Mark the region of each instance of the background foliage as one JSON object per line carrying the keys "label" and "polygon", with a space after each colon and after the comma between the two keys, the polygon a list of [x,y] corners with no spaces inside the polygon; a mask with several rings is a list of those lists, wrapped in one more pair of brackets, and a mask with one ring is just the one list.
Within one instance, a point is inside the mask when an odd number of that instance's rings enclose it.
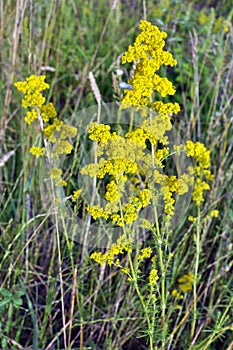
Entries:
{"label": "background foliage", "polygon": [[[111,1],[56,0],[52,1],[38,0],[3,0],[0,4],[0,58],[1,62],[0,97],[0,162],[0,330],[1,348],[64,349],[62,317],[66,319],[68,344],[73,349],[146,349],[146,339],[140,337],[143,321],[140,317],[140,306],[132,287],[118,274],[116,269],[101,269],[89,260],[88,254],[81,265],[82,247],[67,241],[62,233],[60,238],[64,287],[65,316],[61,310],[61,291],[58,278],[57,247],[55,239],[55,229],[46,217],[40,198],[36,163],[28,151],[39,130],[25,126],[24,112],[21,108],[21,97],[13,87],[13,83],[32,74],[45,74],[51,87],[48,99],[54,103],[60,118],[75,117],[77,111],[96,103],[88,78],[88,73],[92,70],[104,101],[109,102],[119,100],[122,94],[118,87],[119,79],[127,82],[129,70],[120,78],[116,74],[116,69],[122,68],[120,58],[138,32],[138,24],[143,15],[142,0],[119,1],[113,11]],[[172,0],[146,1],[147,19],[168,33],[167,48],[178,62],[177,68],[164,72],[177,88],[176,99],[182,106],[182,111],[173,121],[184,140],[202,141],[211,150],[212,170],[215,176],[213,187],[207,196],[203,211],[203,216],[210,208],[219,210],[219,217],[203,224],[203,238],[199,272],[200,276],[198,292],[200,296],[197,333],[192,349],[233,349],[232,324],[232,238],[233,216],[232,204],[233,190],[232,182],[233,166],[233,114],[232,110],[233,90],[233,56],[232,1],[188,1]],[[177,252],[171,275],[171,285],[194,265],[192,227],[186,216],[171,238],[171,246]],[[187,340],[191,316],[189,315],[175,333],[172,342],[167,349],[187,350],[189,346]],[[171,318],[170,331],[176,330],[177,320]],[[192,297],[190,293],[185,301],[189,306]],[[67,169],[67,175],[72,166],[78,166],[72,162]],[[195,209],[190,207],[187,216]]]}

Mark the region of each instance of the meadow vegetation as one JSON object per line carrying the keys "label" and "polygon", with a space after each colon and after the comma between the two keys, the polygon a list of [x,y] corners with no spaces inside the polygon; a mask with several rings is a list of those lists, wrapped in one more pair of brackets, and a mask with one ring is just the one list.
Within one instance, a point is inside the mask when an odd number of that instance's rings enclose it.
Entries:
{"label": "meadow vegetation", "polygon": [[[0,4],[1,85],[0,116],[0,349],[96,349],[233,350],[232,300],[233,230],[233,16],[232,1],[183,1],[178,0],[142,1],[21,0],[3,0]],[[103,113],[115,116],[109,123],[100,120]],[[179,136],[178,144],[166,134],[172,130]],[[73,216],[83,220],[85,228],[73,223]],[[127,125],[120,122],[122,114],[130,118]],[[117,237],[110,230],[111,225],[118,226]],[[90,183],[95,189],[86,200]],[[78,187],[79,176],[83,176],[83,188]],[[135,128],[133,117],[134,113],[140,120]],[[147,207],[153,214],[142,216]],[[89,236],[94,224],[96,236]],[[127,89],[120,88],[121,83],[128,83]],[[100,198],[106,198],[103,206]]]}

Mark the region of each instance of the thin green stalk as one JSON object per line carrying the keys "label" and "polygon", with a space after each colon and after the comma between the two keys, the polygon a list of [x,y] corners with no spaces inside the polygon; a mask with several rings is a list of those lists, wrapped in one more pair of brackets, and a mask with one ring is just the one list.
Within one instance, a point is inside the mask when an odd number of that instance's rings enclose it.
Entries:
{"label": "thin green stalk", "polygon": [[161,234],[160,233],[160,229],[158,219],[157,209],[155,205],[154,207],[155,219],[156,228],[156,232],[158,247],[159,262],[161,274],[161,298],[160,302],[161,310],[161,315],[162,335],[162,348],[160,349],[164,350],[165,348],[165,344],[166,324],[166,309],[165,290],[166,286],[165,285],[165,270],[163,260],[162,240]]}
{"label": "thin green stalk", "polygon": [[141,295],[139,287],[137,281],[137,276],[136,276],[132,260],[131,255],[128,251],[128,253],[129,263],[132,276],[132,278],[134,285],[136,291],[140,301],[143,308],[147,323],[148,327],[149,340],[150,346],[150,350],[153,350],[153,333],[151,327],[150,317],[149,317],[147,308],[144,301],[143,296]]}
{"label": "thin green stalk", "polygon": [[[58,220],[58,215],[56,210],[54,211],[55,218],[56,236],[58,253],[59,277],[60,281],[61,297],[62,317],[63,327],[63,333],[64,345],[66,349],[67,347],[67,341],[65,324],[66,322],[65,316],[64,295],[63,281],[62,270],[62,262],[61,249],[60,236]],[[51,156],[50,145],[44,136],[44,143],[47,151],[47,155],[49,163],[51,164]],[[41,130],[43,133],[44,129],[43,120],[40,114],[39,109],[37,106],[36,109],[40,125]],[[56,205],[56,197],[54,185],[54,184],[51,178],[52,195],[53,199],[53,204]]]}
{"label": "thin green stalk", "polygon": [[197,316],[197,281],[199,264],[200,252],[200,207],[198,206],[197,224],[197,228],[195,240],[196,244],[196,257],[194,274],[193,291],[193,320],[192,322],[190,339],[192,342],[193,336],[194,338],[196,324]]}
{"label": "thin green stalk", "polygon": [[[165,328],[166,320],[165,322],[166,316],[166,311],[165,290],[165,270],[163,261],[162,238],[159,225],[156,203],[153,196],[153,204],[155,221],[156,233],[156,242],[158,245],[159,262],[161,274],[161,296],[160,300],[161,312],[162,337],[162,348],[160,349],[164,350],[165,348],[165,342],[166,326]],[[155,146],[151,144],[152,162],[152,182],[154,178],[155,162]],[[151,119],[151,114],[150,117]]]}
{"label": "thin green stalk", "polygon": [[[153,333],[147,307],[146,306],[142,295],[139,288],[137,281],[137,276],[135,272],[131,256],[131,255],[128,251],[128,256],[131,274],[133,283],[143,309],[146,319],[148,328],[149,342],[150,346],[150,350],[153,350]],[[123,217],[123,212],[122,207],[121,200],[119,200],[119,206],[122,219]],[[126,236],[127,236],[127,231],[126,233],[125,225],[123,225],[123,231]],[[116,178],[116,183],[118,183],[118,178]]]}
{"label": "thin green stalk", "polygon": [[163,260],[162,239],[160,231],[159,223],[158,218],[157,208],[155,203],[153,203],[154,209],[155,220],[156,232],[156,239],[158,246],[159,263],[160,267],[161,277],[161,297],[160,301],[161,311],[161,315],[162,335],[162,350],[164,349],[165,345],[165,337],[166,329],[165,325],[166,313],[165,289],[165,270]]}

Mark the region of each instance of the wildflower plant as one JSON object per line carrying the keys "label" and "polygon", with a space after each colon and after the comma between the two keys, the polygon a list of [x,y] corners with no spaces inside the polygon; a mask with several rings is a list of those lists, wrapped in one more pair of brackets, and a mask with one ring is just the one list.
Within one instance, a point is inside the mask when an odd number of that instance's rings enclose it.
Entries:
{"label": "wildflower plant", "polygon": [[[200,248],[200,228],[201,206],[205,199],[205,191],[209,190],[213,176],[210,171],[210,151],[201,143],[188,140],[185,144],[174,144],[169,137],[173,129],[172,118],[181,110],[178,102],[165,102],[164,98],[175,95],[175,88],[169,79],[160,75],[161,67],[174,67],[177,63],[170,52],[164,50],[167,34],[146,20],[141,20],[139,27],[141,32],[122,57],[122,64],[135,62],[135,69],[127,83],[132,87],[124,90],[124,95],[119,108],[119,114],[129,110],[132,117],[128,129],[116,127],[110,124],[100,122],[98,118],[89,121],[86,129],[90,140],[94,144],[93,161],[85,162],[80,170],[80,175],[93,180],[92,198],[91,203],[84,203],[88,216],[86,227],[87,235],[93,222],[97,225],[104,221],[107,227],[117,228],[118,237],[101,251],[94,251],[89,258],[101,266],[119,269],[128,284],[134,287],[140,301],[146,324],[145,336],[149,339],[150,349],[164,349],[169,339],[168,303],[183,300],[186,293],[193,293],[194,302],[193,309],[193,318],[190,336],[192,341],[195,332],[197,313],[197,285]],[[41,141],[31,147],[30,152],[37,157],[44,157],[49,164],[48,175],[52,184],[54,205],[59,207],[60,198],[58,189],[64,190],[67,184],[60,166],[61,157],[72,152],[71,138],[76,138],[77,128],[66,124],[57,118],[57,114],[52,102],[47,104],[42,92],[49,88],[44,76],[32,75],[23,82],[15,83],[16,88],[23,93],[22,107],[28,109],[25,118],[27,124],[38,122],[40,127]],[[174,255],[170,241],[175,228],[176,204],[178,200],[191,192],[193,200],[197,208],[197,217],[193,218],[196,229],[194,239],[196,246],[196,257],[194,269],[178,279],[178,287],[174,288],[168,277],[173,263]],[[168,162],[173,157],[187,162],[174,174],[169,174]],[[76,188],[73,194],[67,193],[73,203],[80,198],[82,188]],[[135,126],[133,118],[136,114],[140,116],[140,120]],[[99,200],[101,188],[103,200]],[[147,287],[141,288],[142,282]],[[146,270],[145,265],[149,266]]]}
{"label": "wildflower plant", "polygon": [[[31,154],[37,158],[44,156],[46,160],[45,162],[46,166],[46,179],[43,179],[49,182],[49,200],[51,205],[50,210],[54,214],[56,225],[56,237],[59,260],[59,275],[61,287],[61,294],[63,295],[63,281],[61,267],[61,255],[59,226],[63,226],[58,222],[63,220],[63,213],[60,204],[62,198],[60,190],[67,186],[67,182],[63,179],[63,172],[60,166],[61,160],[61,156],[70,154],[73,148],[69,140],[71,138],[76,136],[77,132],[77,128],[65,124],[57,118],[57,113],[53,104],[51,103],[46,103],[46,99],[43,95],[42,92],[50,87],[48,83],[45,82],[45,76],[40,76],[32,75],[24,81],[15,83],[15,87],[24,94],[24,98],[22,100],[22,107],[28,109],[24,119],[26,123],[30,125],[38,122],[41,136],[39,143],[31,147],[30,150]],[[65,310],[63,296],[61,299],[62,310],[63,314]],[[65,332],[63,332],[64,336],[66,340]],[[65,321],[63,316],[63,325]]]}
{"label": "wildflower plant", "polygon": [[[150,23],[144,20],[139,23],[141,31],[134,43],[122,57],[122,64],[135,62],[136,66],[133,75],[127,82],[132,88],[126,90],[119,109],[131,108],[135,111],[140,111],[142,120],[140,125],[122,136],[110,131],[110,126],[92,122],[88,127],[89,137],[96,142],[96,154],[99,160],[83,167],[81,173],[101,180],[107,175],[110,182],[106,185],[105,206],[95,205],[87,208],[94,220],[102,218],[122,227],[122,236],[114,243],[110,247],[107,252],[94,252],[90,257],[101,265],[106,264],[120,268],[121,272],[127,275],[127,280],[133,284],[140,299],[147,323],[147,334],[149,338],[150,349],[154,349],[155,343],[155,327],[161,328],[161,342],[156,343],[164,350],[168,333],[168,325],[166,319],[166,310],[169,297],[167,283],[167,276],[173,257],[173,253],[170,249],[169,240],[172,233],[172,221],[175,211],[176,196],[183,196],[193,186],[192,198],[199,209],[204,199],[204,192],[210,189],[209,183],[213,178],[210,169],[210,153],[201,142],[187,141],[185,145],[170,145],[167,134],[172,128],[171,117],[180,111],[179,104],[175,102],[163,103],[163,97],[175,94],[175,89],[170,81],[165,77],[160,77],[156,72],[163,66],[173,66],[177,63],[170,52],[164,51],[166,34]],[[184,173],[170,176],[164,173],[165,160],[173,154],[181,155],[181,151],[187,157],[192,159],[193,165],[188,166]],[[133,263],[133,239],[136,230],[133,224],[136,220],[138,226],[151,232],[154,238],[153,246],[142,248]],[[195,271],[187,275],[188,281],[184,277],[179,280],[181,292],[189,292],[194,286],[194,311],[196,312],[196,285],[198,270],[198,262],[200,249],[199,244],[200,236],[196,237],[197,253]],[[143,296],[138,283],[142,277],[141,266],[145,259],[150,260],[151,267],[147,279],[148,291]],[[153,215],[148,217],[142,217],[142,209],[150,206],[153,208]],[[118,257],[122,254],[127,254],[129,266],[122,266]],[[123,195],[127,190],[126,183],[130,180],[132,194],[125,201]],[[158,209],[161,204],[161,199],[163,204],[163,213],[159,218]],[[196,314],[194,314],[191,338],[195,327]],[[173,290],[170,297],[181,295]],[[159,322],[159,307],[162,314]]]}

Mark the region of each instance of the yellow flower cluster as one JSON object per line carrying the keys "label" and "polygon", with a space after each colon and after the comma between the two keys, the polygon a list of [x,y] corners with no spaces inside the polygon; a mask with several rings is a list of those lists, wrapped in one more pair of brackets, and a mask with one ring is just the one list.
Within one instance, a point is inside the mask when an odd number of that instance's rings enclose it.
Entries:
{"label": "yellow flower cluster", "polygon": [[174,114],[178,114],[180,112],[180,108],[179,104],[175,102],[176,103],[164,103],[160,101],[159,101],[152,103],[152,109],[158,112],[159,115],[169,115],[173,113]]}
{"label": "yellow flower cluster", "polygon": [[67,186],[67,182],[66,181],[62,179],[62,170],[58,168],[52,167],[54,168],[50,169],[50,178],[55,180],[55,185],[58,186],[63,186],[63,187]]}
{"label": "yellow flower cluster", "polygon": [[[88,211],[94,219],[102,218],[120,226],[129,225],[138,219],[141,210],[157,200],[159,196],[163,196],[165,213],[170,218],[174,212],[174,193],[182,195],[188,191],[193,179],[191,175],[183,174],[179,179],[162,174],[157,169],[164,167],[163,162],[164,158],[168,156],[170,152],[168,147],[159,148],[158,145],[168,145],[168,139],[165,133],[173,128],[169,114],[179,112],[179,104],[165,103],[156,100],[152,105],[157,114],[143,120],[140,126],[129,132],[124,136],[120,136],[111,130],[109,125],[92,122],[87,127],[89,138],[97,143],[95,154],[99,161],[85,165],[81,170],[81,174],[100,179],[109,178],[106,187],[105,198],[108,202],[103,209],[100,205],[88,206]],[[133,103],[131,99],[130,105],[137,105],[148,106],[152,92],[156,90],[162,96],[169,94],[174,94],[175,90],[167,78],[160,78],[155,72],[164,64],[175,65],[176,63],[171,54],[163,50],[165,43],[166,33],[162,32],[147,21],[141,21],[140,27],[142,31],[136,39],[134,45],[129,47],[122,59],[123,63],[137,60],[137,67],[131,82],[134,90],[127,92],[128,96],[123,98],[123,104],[129,96],[136,99]],[[133,195],[128,195],[127,203],[121,202],[128,182],[130,182],[129,188]],[[147,152],[148,144],[153,145],[155,150],[153,156]],[[142,226],[151,227],[151,223],[143,221]],[[140,99],[148,99],[146,103],[141,103]],[[141,178],[143,178],[143,190],[141,186]],[[156,191],[154,184],[158,185]]]}
{"label": "yellow flower cluster", "polygon": [[97,218],[101,218],[101,217],[107,220],[109,216],[109,212],[106,209],[102,208],[98,205],[94,206],[87,206],[87,210],[89,213],[93,218],[95,221]]}
{"label": "yellow flower cluster", "polygon": [[57,143],[54,149],[54,153],[56,156],[64,154],[70,154],[73,148],[69,141],[65,140],[58,139],[57,142]]}
{"label": "yellow flower cluster", "polygon": [[[100,124],[94,123],[90,123],[87,129],[90,134],[90,138],[95,140],[97,143],[97,148],[96,153],[101,156],[98,163],[94,163],[88,164],[81,169],[81,173],[91,177],[96,176],[101,179],[106,175],[112,177],[106,186],[105,198],[108,202],[104,208],[102,208],[98,205],[92,206],[88,206],[88,210],[94,219],[100,218],[109,219],[115,224],[121,226],[128,225],[135,221],[138,217],[139,211],[150,204],[152,197],[151,191],[147,188],[143,190],[137,190],[138,183],[137,178],[137,174],[140,168],[138,163],[143,159],[145,146],[138,144],[135,139],[122,137],[110,132],[110,127]],[[137,187],[133,188],[134,194],[128,196],[128,202],[124,203],[121,203],[121,213],[120,210],[120,201],[125,190],[125,186],[128,179],[130,179],[131,185],[134,179]]]}
{"label": "yellow flower cluster", "polygon": [[219,211],[217,210],[212,210],[209,215],[211,216],[209,217],[213,217],[217,218],[219,215]]}
{"label": "yellow flower cluster", "polygon": [[142,147],[136,147],[137,145],[135,141],[131,141],[112,133],[107,141],[103,133],[102,136],[103,142],[101,141],[98,146],[96,154],[105,156],[101,158],[98,163],[91,163],[85,166],[81,171],[82,174],[86,174],[92,177],[97,175],[98,178],[104,178],[105,175],[108,174],[115,177],[122,177],[122,174],[135,174],[138,168],[135,161],[143,157]]}
{"label": "yellow flower cluster", "polygon": [[[126,134],[126,138],[136,141],[137,148],[140,144],[145,150],[147,141],[150,141],[151,145],[155,145],[159,142],[164,145],[168,144],[167,137],[165,133],[173,128],[169,117],[167,116],[153,116],[155,117],[145,119],[140,126],[133,131]],[[162,158],[170,153],[166,148],[166,154],[162,153]],[[165,152],[165,149],[159,151],[156,156],[158,156],[161,152]]]}
{"label": "yellow flower cluster", "polygon": [[57,113],[53,104],[52,103],[48,103],[48,104],[41,106],[39,110],[41,115],[44,122],[48,122],[49,120],[50,119],[55,118],[57,114]]}
{"label": "yellow flower cluster", "polygon": [[196,178],[195,182],[194,183],[194,187],[192,195],[192,199],[193,199],[197,206],[200,206],[201,204],[204,200],[203,193],[205,190],[209,190],[210,188],[209,184],[207,182],[203,181],[199,178]]}
{"label": "yellow flower cluster", "polygon": [[24,119],[26,123],[30,125],[36,119],[38,119],[38,114],[39,112],[44,122],[48,122],[52,118],[56,117],[57,113],[52,103],[48,103],[47,105],[44,105],[45,101],[45,97],[40,93],[44,90],[49,89],[49,84],[45,83],[45,76],[38,76],[32,75],[23,82],[17,82],[14,84],[17,89],[25,95],[22,101],[22,107],[25,108],[31,107],[36,109],[27,112]]}
{"label": "yellow flower cluster", "polygon": [[158,284],[157,284],[159,279],[158,270],[156,267],[156,263],[157,257],[155,254],[151,259],[151,263],[152,267],[151,271],[149,273],[148,279],[149,293],[147,297],[147,306],[150,310],[151,307],[154,307],[157,300],[156,293],[157,295],[158,289]]}
{"label": "yellow flower cluster", "polygon": [[178,180],[176,176],[170,176],[170,177],[164,174],[161,174],[158,170],[154,170],[154,175],[153,182],[159,185],[160,185],[160,190],[159,192],[162,197],[164,201],[164,213],[167,214],[167,219],[170,219],[171,217],[174,213],[174,208],[175,200],[173,196],[173,194],[177,193],[178,195],[182,195],[188,192],[190,186],[192,185],[193,181],[192,177],[186,174],[181,175],[179,179]]}
{"label": "yellow flower cluster", "polygon": [[[133,131],[127,133],[125,137],[119,136],[115,132],[111,133],[110,126],[101,124],[92,123],[87,127],[91,138],[97,142],[96,154],[99,156],[99,161],[94,163],[87,164],[81,169],[81,173],[90,177],[97,176],[97,178],[102,179],[107,175],[110,180],[106,187],[105,198],[108,202],[103,209],[98,205],[87,207],[90,214],[95,220],[98,218],[110,219],[114,224],[121,226],[128,225],[137,220],[141,209],[150,205],[153,197],[155,201],[158,196],[162,196],[164,201],[164,211],[170,219],[174,212],[174,194],[182,195],[186,193],[192,184],[193,179],[192,175],[184,174],[178,179],[174,176],[169,176],[160,173],[157,169],[163,168],[163,159],[169,155],[169,148],[165,147],[157,150],[154,154],[154,163],[156,167],[152,172],[152,156],[146,152],[148,142],[155,145],[159,143],[164,144],[168,143],[164,132],[172,128],[169,116],[157,116],[152,119],[152,126],[149,119],[145,119],[140,126]],[[134,194],[128,197],[128,202],[120,204],[125,188],[127,180],[130,180],[130,189]],[[146,177],[143,190],[141,189],[138,175]],[[154,183],[160,185],[160,189],[155,193]],[[140,165],[143,160],[143,167]]]}
{"label": "yellow flower cluster", "polygon": [[158,271],[157,269],[153,269],[150,271],[149,278],[149,283],[150,287],[154,287],[156,284],[159,278],[158,275]]}
{"label": "yellow flower cluster", "polygon": [[44,126],[44,134],[49,142],[54,143],[56,142],[56,138],[55,136],[56,132],[60,132],[62,123],[62,121],[61,121],[56,118],[55,118],[52,124],[48,124]]}
{"label": "yellow flower cluster", "polygon": [[[118,190],[116,185],[113,181],[107,185],[107,196],[105,195],[106,199],[110,202],[103,208],[98,205],[92,206],[88,206],[87,209],[89,213],[95,220],[98,218],[104,218],[105,220],[110,219],[112,223],[122,227],[122,226],[132,224],[139,216],[140,209],[150,204],[152,196],[152,192],[147,189],[140,191],[139,195],[138,197],[134,196],[130,196],[128,199],[128,203],[123,203],[121,207],[121,213],[117,213],[120,211],[119,202],[122,195],[123,190],[123,184],[121,184],[122,190]],[[112,187],[112,190],[109,188]]]}
{"label": "yellow flower cluster", "polygon": [[31,153],[35,156],[39,157],[43,155],[45,153],[45,149],[43,146],[43,148],[35,146],[34,146],[30,148],[30,153]]}
{"label": "yellow flower cluster", "polygon": [[36,107],[34,106],[40,107],[44,104],[45,100],[45,98],[41,93],[42,91],[47,89],[49,88],[49,84],[45,83],[45,76],[39,76],[33,75],[25,79],[27,80],[23,82],[17,82],[14,84],[17,89],[25,95],[24,99],[22,101],[22,106],[23,108],[32,107]]}
{"label": "yellow flower cluster", "polygon": [[140,253],[137,257],[138,262],[140,262],[147,258],[151,258],[150,257],[152,253],[152,251],[151,247],[148,247],[141,249]]}
{"label": "yellow flower cluster", "polygon": [[168,136],[164,136],[166,132],[172,129],[172,125],[169,117],[167,116],[160,116],[160,115],[152,118],[148,118],[142,122],[141,126],[140,126],[143,130],[145,134],[147,139],[149,140],[152,145],[156,145],[159,142],[163,144],[164,145],[168,144],[167,137]]}
{"label": "yellow flower cluster", "polygon": [[168,35],[164,32],[160,31],[158,27],[154,26],[149,22],[145,20],[141,20],[139,27],[141,29],[141,33],[137,37],[133,45],[128,47],[128,51],[122,56],[122,63],[131,62],[136,61],[136,68],[133,77],[129,79],[128,83],[132,86],[132,90],[125,90],[125,95],[121,104],[121,108],[127,108],[131,106],[139,106],[151,108],[158,112],[161,115],[167,115],[173,113],[178,113],[180,110],[178,103],[172,103],[164,104],[160,101],[152,102],[153,93],[156,92],[163,97],[170,95],[174,95],[175,90],[171,82],[166,78],[162,78],[154,72],[159,70],[162,65],[168,65],[173,66],[177,64],[177,61],[173,58],[171,53],[163,50],[165,44],[165,40]]}
{"label": "yellow flower cluster", "polygon": [[140,227],[143,228],[147,229],[148,231],[152,230],[154,225],[153,224],[153,223],[148,220],[144,218],[142,218],[141,221]]}
{"label": "yellow flower cluster", "polygon": [[[112,222],[115,223],[120,226],[124,226],[124,224],[128,225],[134,222],[138,218],[140,209],[142,208],[142,204],[139,199],[139,198],[132,196],[130,197],[129,198],[129,202],[122,205],[122,212],[123,213],[119,214],[116,213],[111,216]],[[119,206],[118,209],[116,210],[119,210]]]}
{"label": "yellow flower cluster", "polygon": [[189,273],[182,276],[182,277],[178,279],[179,285],[180,290],[184,293],[188,291],[192,290],[192,288],[194,280],[194,276],[192,272],[187,272]]}
{"label": "yellow flower cluster", "polygon": [[82,190],[76,190],[75,192],[74,190],[72,197],[71,198],[72,202],[73,202],[77,201],[80,197],[82,192]]}
{"label": "yellow flower cluster", "polygon": [[188,157],[192,157],[195,161],[195,165],[192,167],[188,167],[188,170],[191,177],[193,177],[193,183],[194,187],[193,190],[192,197],[195,202],[197,206],[200,206],[203,201],[204,201],[203,192],[210,189],[210,187],[206,180],[213,181],[213,176],[209,170],[210,164],[210,151],[206,149],[206,148],[202,143],[198,142],[195,143],[191,141],[187,141],[185,145],[174,146],[174,148],[179,154],[183,150]]}
{"label": "yellow flower cluster", "polygon": [[[184,294],[182,294],[192,290],[194,280],[194,276],[192,272],[188,272],[188,274],[184,274],[183,276],[178,279],[178,282],[179,290],[175,289],[172,290],[172,296],[178,299],[182,299],[184,298]],[[179,304],[177,307],[180,308]]]}
{"label": "yellow flower cluster", "polygon": [[111,138],[110,127],[111,126],[103,124],[99,124],[96,122],[90,122],[87,129],[89,134],[89,138],[97,142],[105,142]]}
{"label": "yellow flower cluster", "polygon": [[198,162],[200,167],[203,168],[209,168],[210,164],[210,151],[206,149],[206,148],[202,143],[198,142],[195,143],[191,141],[187,141],[185,147],[185,149],[187,156],[190,156],[194,158]]}
{"label": "yellow flower cluster", "polygon": [[29,110],[26,114],[25,119],[24,117],[25,122],[29,125],[36,119],[38,119],[38,113],[34,110],[30,111]]}
{"label": "yellow flower cluster", "polygon": [[173,289],[171,295],[172,293],[172,296],[179,299],[183,299],[184,297],[185,296],[176,289]]}
{"label": "yellow flower cluster", "polygon": [[[107,262],[108,265],[111,266],[113,265],[117,267],[121,267],[119,260],[120,259],[115,259],[115,257],[126,252],[132,253],[132,238],[127,238],[125,234],[124,234],[117,239],[116,243],[113,243],[109,249],[106,253],[96,252],[95,252],[89,257],[98,263],[102,266]],[[126,273],[127,272],[128,274],[128,269],[124,270],[125,269],[121,270]]]}
{"label": "yellow flower cluster", "polygon": [[[33,108],[29,111],[27,111],[25,118],[25,122],[30,125],[34,120],[39,119],[42,133],[49,143],[53,143],[53,149],[50,147],[47,149],[35,146],[31,147],[30,152],[35,156],[41,156],[45,153],[49,158],[49,159],[57,161],[60,155],[65,154],[70,154],[72,150],[72,145],[67,139],[70,137],[75,137],[77,133],[77,128],[65,124],[56,118],[57,113],[53,104],[51,103],[45,104],[45,98],[41,92],[51,87],[45,81],[45,76],[40,76],[32,75],[22,82],[17,82],[14,84],[17,89],[25,95],[22,101],[22,108]],[[56,186],[63,185],[61,186],[66,186],[66,182],[62,178],[62,169],[52,168],[50,172],[51,178],[55,179]]]}
{"label": "yellow flower cluster", "polygon": [[123,179],[116,184],[117,183],[113,180],[108,183],[106,187],[107,189],[106,193],[105,194],[105,198],[110,202],[114,202],[118,203],[120,200],[123,194],[124,186],[126,179],[124,176]]}

